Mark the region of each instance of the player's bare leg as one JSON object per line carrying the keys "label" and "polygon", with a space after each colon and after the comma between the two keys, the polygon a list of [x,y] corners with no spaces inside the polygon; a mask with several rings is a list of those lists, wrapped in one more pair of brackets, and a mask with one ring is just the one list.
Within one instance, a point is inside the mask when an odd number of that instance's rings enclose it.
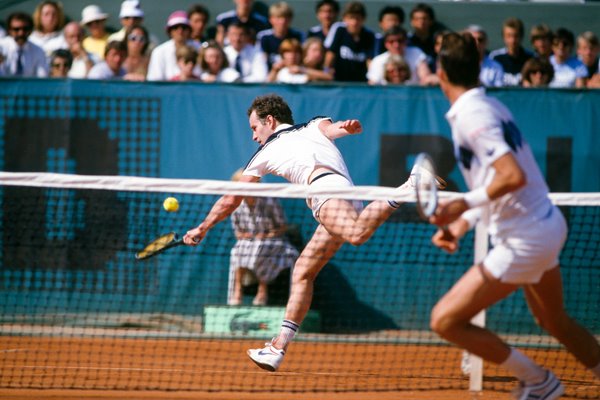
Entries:
{"label": "player's bare leg", "polygon": [[583,364],[590,369],[600,365],[600,346],[592,334],[570,317],[564,308],[562,280],[559,267],[546,272],[542,277],[539,283],[525,287],[525,293],[528,304],[539,325],[559,341]]}

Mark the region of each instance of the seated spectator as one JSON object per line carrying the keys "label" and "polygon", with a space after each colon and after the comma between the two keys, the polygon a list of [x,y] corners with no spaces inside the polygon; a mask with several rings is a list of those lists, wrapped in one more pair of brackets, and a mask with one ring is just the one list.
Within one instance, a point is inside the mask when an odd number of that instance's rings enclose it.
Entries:
{"label": "seated spectator", "polygon": [[302,64],[302,46],[298,40],[294,39],[285,39],[281,44],[279,49],[281,61],[274,65],[269,74],[267,80],[268,82],[272,82],[296,84],[302,84],[308,82],[309,78]]}
{"label": "seated spectator", "polygon": [[266,82],[268,71],[266,57],[258,47],[250,44],[250,35],[247,27],[240,23],[233,23],[228,26],[227,36],[229,44],[223,48],[229,63],[234,69],[240,73],[240,81],[248,83]]}
{"label": "seated spectator", "polygon": [[376,33],[376,50],[375,54],[378,55],[386,51],[383,37],[385,32],[392,28],[396,26],[402,26],[404,22],[405,15],[403,9],[398,6],[385,6],[380,10],[378,18],[378,23],[380,32]]}
{"label": "seated spectator", "polygon": [[73,58],[69,50],[63,49],[57,49],[51,54],[50,61],[50,77],[55,78],[64,78],[68,77],[68,73],[72,65]]}
{"label": "seated spectator", "polygon": [[9,36],[0,39],[0,76],[35,77],[48,77],[48,62],[43,49],[28,40],[28,38],[33,29],[33,20],[29,14],[22,12],[15,12],[10,14],[7,20],[7,25]]}
{"label": "seated spectator", "polygon": [[[283,208],[278,200],[274,198],[258,197],[246,197],[239,206],[231,215],[232,225],[237,241],[231,251],[229,278],[229,286],[228,305],[242,305],[243,287],[248,280],[258,281],[258,290],[251,304],[265,306],[268,302],[268,285],[275,280],[281,272],[292,267],[299,255],[297,250],[286,237],[287,224]],[[243,173],[240,169],[232,176],[232,180],[237,181]],[[250,279],[245,278],[250,274]]]}
{"label": "seated spectator", "polygon": [[412,46],[407,46],[407,34],[404,28],[398,26],[392,28],[384,34],[384,44],[387,51],[375,57],[370,65],[366,76],[370,85],[378,85],[385,84],[384,75],[384,66],[388,60],[393,55],[398,55],[402,57],[409,66],[411,72],[409,80],[405,83],[428,85],[437,83],[437,76],[432,74],[427,63],[427,57],[419,48]]}
{"label": "seated spectator", "polygon": [[176,51],[176,57],[177,63],[179,67],[180,73],[177,75],[171,78],[171,81],[200,81],[200,77],[195,74],[194,70],[196,66],[198,55],[197,51],[193,48],[189,46],[181,46]]}
{"label": "seated spectator", "polygon": [[207,8],[201,4],[194,4],[187,11],[191,29],[190,39],[198,46],[202,45],[205,42],[209,39],[205,32],[208,22],[210,18],[210,14]]}
{"label": "seated spectator", "polygon": [[367,16],[365,6],[360,2],[351,2],[346,4],[343,12],[342,21],[334,23],[324,43],[327,50],[325,61],[325,67],[333,71],[335,81],[367,82],[366,76],[368,65],[374,57],[375,49],[375,34],[363,25]]}
{"label": "seated spectator", "polygon": [[551,56],[552,52],[553,33],[549,27],[545,24],[540,24],[532,27],[530,33],[530,39],[532,46],[534,50],[534,56],[547,59]]}
{"label": "seated spectator", "polygon": [[430,5],[423,3],[419,3],[413,7],[410,13],[410,21],[411,29],[408,35],[408,46],[413,46],[419,48],[427,57],[427,61],[430,71],[433,71],[437,68],[433,65],[436,59],[436,56],[434,46],[435,43],[434,38],[437,24],[434,11]]}
{"label": "seated spectator", "polygon": [[82,11],[82,19],[80,23],[89,31],[89,35],[83,41],[83,46],[86,51],[95,55],[100,60],[104,58],[105,48],[108,42],[109,34],[106,29],[106,22],[109,15],[103,12],[99,6],[95,5],[88,5]]}
{"label": "seated spectator", "polygon": [[532,57],[525,64],[522,71],[522,87],[548,87],[554,76],[554,70],[549,60],[542,58]]}
{"label": "seated spectator", "polygon": [[127,55],[127,47],[125,43],[121,41],[114,41],[108,43],[105,48],[104,61],[102,61],[92,67],[88,74],[88,79],[110,80],[115,79],[123,79],[126,74],[126,70],[122,67]]}
{"label": "seated spectator", "polygon": [[[121,29],[109,36],[107,41],[122,41],[126,40],[128,30],[134,27],[142,26],[144,22],[144,13],[138,0],[124,0],[121,4],[119,15],[119,20],[121,24]],[[153,49],[159,44],[159,40],[149,33],[147,33],[147,53],[150,54]]]}
{"label": "seated spectator", "polygon": [[73,62],[68,74],[69,78],[86,78],[89,71],[100,59],[93,54],[86,51],[83,47],[84,32],[82,26],[77,22],[70,22],[63,29],[64,40],[73,58]]}
{"label": "seated spectator", "polygon": [[480,69],[479,80],[482,85],[488,87],[499,87],[503,86],[503,69],[501,65],[487,56],[487,34],[481,26],[477,25],[471,25],[464,30],[470,33],[475,40],[480,59]]}
{"label": "seated spectator", "polygon": [[324,68],[325,54],[325,48],[321,39],[315,36],[307,38],[303,44],[303,61],[302,63],[305,69],[307,69],[312,77],[311,81],[329,81],[333,80],[333,74]]}
{"label": "seated spectator", "polygon": [[141,26],[132,26],[126,30],[126,34],[127,56],[123,64],[123,67],[127,72],[125,79],[139,81],[145,81],[150,61],[149,48],[149,34],[145,27]]}
{"label": "seated spectator", "polygon": [[550,83],[550,87],[559,88],[581,88],[586,87],[588,72],[586,66],[576,57],[572,55],[575,40],[572,32],[564,28],[558,28],[554,34],[553,44],[552,48],[553,54],[549,59],[554,69],[554,78]]}
{"label": "seated spectator", "polygon": [[34,30],[30,36],[29,40],[43,49],[48,58],[54,50],[65,47],[65,45],[61,30],[65,24],[65,17],[62,5],[56,1],[44,0],[36,6],[33,15]]}
{"label": "seated spectator", "polygon": [[521,81],[521,71],[526,61],[534,55],[526,50],[521,45],[524,33],[524,27],[522,21],[517,18],[509,18],[503,22],[502,35],[505,47],[495,50],[490,53],[489,57],[500,64],[503,69],[504,86],[518,86]]}
{"label": "seated spectator", "polygon": [[270,26],[266,17],[257,12],[253,11],[254,0],[234,0],[235,5],[235,9],[219,14],[216,18],[216,24],[217,26],[215,40],[222,46],[227,45],[227,34],[229,26],[235,23],[245,28],[248,35],[248,42],[254,45],[257,32],[270,28]]}
{"label": "seated spectator", "polygon": [[402,56],[398,55],[391,55],[388,59],[384,65],[384,78],[382,84],[385,85],[397,85],[404,84],[410,80],[411,75],[411,71],[408,63],[404,60]]}
{"label": "seated spectator", "polygon": [[234,69],[230,67],[227,57],[221,46],[216,41],[212,40],[203,44],[200,53],[200,65],[202,72],[200,76],[201,80],[208,83],[217,82],[237,82],[240,78],[240,73]]}
{"label": "seated spectator", "polygon": [[340,8],[338,1],[334,0],[321,0],[317,2],[315,9],[316,17],[319,23],[319,24],[312,27],[308,30],[307,35],[308,38],[313,37],[318,37],[324,42],[332,26],[337,20]]}
{"label": "seated spectator", "polygon": [[578,36],[577,41],[577,53],[578,57],[587,68],[588,72],[588,77],[587,88],[597,88],[600,83],[600,75],[599,71],[600,61],[599,57],[600,49],[600,43],[598,38],[592,31],[586,31]]}
{"label": "seated spectator", "polygon": [[304,33],[291,27],[293,16],[293,9],[285,2],[278,2],[273,4],[269,8],[269,21],[272,28],[258,32],[256,39],[257,45],[267,58],[267,64],[269,71],[276,64],[280,62],[281,58],[279,52],[279,47],[284,39],[295,39],[301,43],[304,41]]}
{"label": "seated spectator", "polygon": [[187,45],[197,49],[198,45],[190,40],[191,29],[188,17],[186,11],[174,11],[168,18],[166,27],[167,34],[171,39],[155,48],[150,57],[147,78],[150,81],[165,81],[169,80],[180,73],[176,58],[176,49]]}

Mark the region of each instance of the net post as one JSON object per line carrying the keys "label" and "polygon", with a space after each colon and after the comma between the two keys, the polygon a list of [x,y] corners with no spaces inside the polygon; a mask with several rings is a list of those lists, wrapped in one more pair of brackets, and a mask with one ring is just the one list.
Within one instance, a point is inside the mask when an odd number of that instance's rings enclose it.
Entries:
{"label": "net post", "polygon": [[[475,226],[474,249],[474,263],[476,264],[483,261],[488,250],[488,237],[487,230],[483,224],[480,222]],[[482,390],[483,372],[483,360],[479,357],[472,354],[468,354],[470,366],[470,371],[469,390],[478,392]],[[485,310],[481,310],[476,316],[472,318],[471,322],[475,325],[481,327],[485,326]]]}

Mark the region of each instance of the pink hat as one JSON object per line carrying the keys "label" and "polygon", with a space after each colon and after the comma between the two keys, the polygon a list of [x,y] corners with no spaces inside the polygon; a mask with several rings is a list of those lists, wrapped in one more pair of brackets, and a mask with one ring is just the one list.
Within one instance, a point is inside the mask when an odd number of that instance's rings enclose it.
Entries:
{"label": "pink hat", "polygon": [[178,25],[185,25],[189,27],[190,23],[186,12],[181,10],[177,10],[179,11],[175,11],[169,15],[166,27],[167,30],[172,27]]}

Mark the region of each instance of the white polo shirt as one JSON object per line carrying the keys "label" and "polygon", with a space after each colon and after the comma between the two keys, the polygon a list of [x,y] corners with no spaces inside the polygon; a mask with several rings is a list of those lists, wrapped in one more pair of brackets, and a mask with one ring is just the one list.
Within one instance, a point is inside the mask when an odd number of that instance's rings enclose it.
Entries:
{"label": "white polo shirt", "polygon": [[547,214],[552,205],[548,197],[548,188],[536,162],[530,148],[517,127],[509,110],[497,99],[487,96],[484,89],[479,87],[472,89],[461,95],[445,116],[451,126],[456,159],[469,189],[490,185],[495,173],[492,164],[506,153],[511,152],[527,177],[526,186],[492,201],[489,205],[482,207],[482,217],[492,235],[503,235],[517,227],[522,228],[526,216],[537,216],[542,217]]}
{"label": "white polo shirt", "polygon": [[308,180],[317,165],[329,168],[352,182],[348,169],[339,150],[331,139],[327,138],[321,131],[318,126],[321,121],[332,119],[325,117],[316,117],[306,123],[297,125],[282,124],[255,153],[244,170],[243,175],[247,175],[259,177],[269,174],[280,176],[292,183],[301,184],[308,184]]}

